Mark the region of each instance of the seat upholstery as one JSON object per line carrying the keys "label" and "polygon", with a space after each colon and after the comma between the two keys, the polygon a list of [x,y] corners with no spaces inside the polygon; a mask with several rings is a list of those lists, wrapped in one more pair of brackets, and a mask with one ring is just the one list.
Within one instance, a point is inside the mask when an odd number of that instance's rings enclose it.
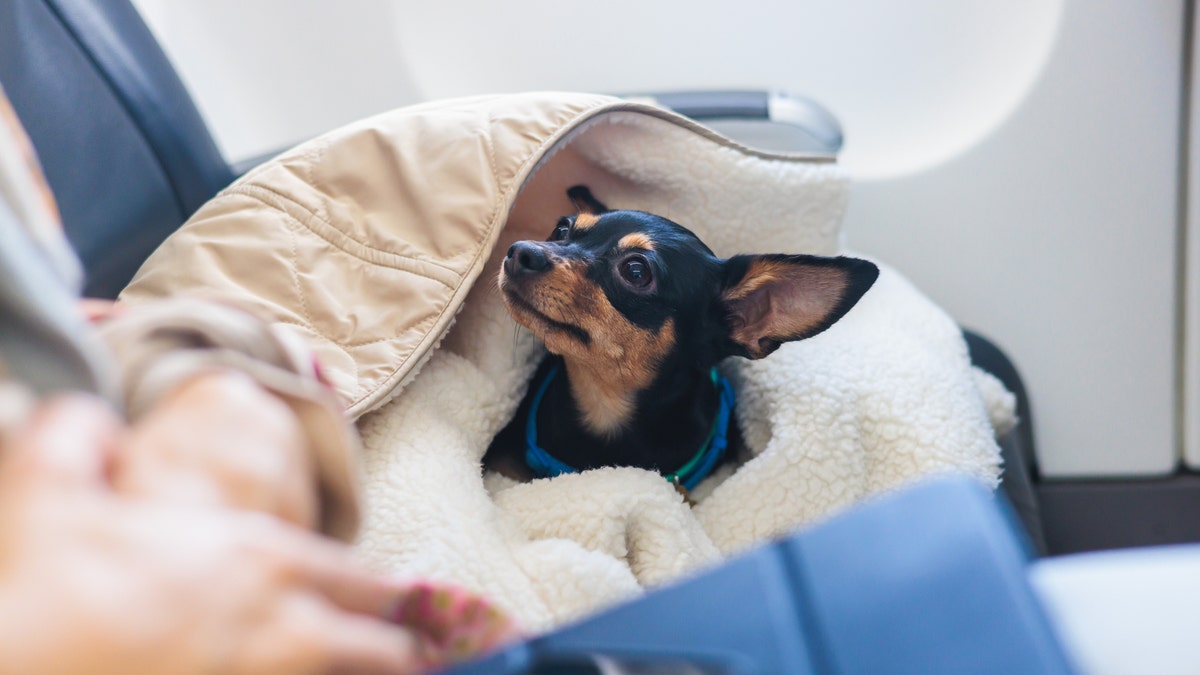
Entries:
{"label": "seat upholstery", "polygon": [[636,672],[909,674],[976,673],[1066,674],[1076,672],[1027,577],[1028,563],[1008,515],[981,486],[962,479],[940,479],[857,507],[807,531],[757,549],[680,584],[663,588],[559,631],[508,647],[505,651],[452,671],[453,675],[579,672],[610,672],[601,662],[641,666]]}
{"label": "seat upholstery", "polygon": [[154,38],[129,0],[14,0],[0,3],[0,81],[29,134],[58,202],[68,237],[83,261],[87,275],[85,293],[97,297],[115,297],[151,251],[201,205],[234,177],[184,86]]}

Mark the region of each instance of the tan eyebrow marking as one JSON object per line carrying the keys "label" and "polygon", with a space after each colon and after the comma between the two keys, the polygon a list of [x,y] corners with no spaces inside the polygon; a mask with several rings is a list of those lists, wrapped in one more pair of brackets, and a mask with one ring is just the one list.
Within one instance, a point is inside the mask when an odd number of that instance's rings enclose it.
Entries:
{"label": "tan eyebrow marking", "polygon": [[599,218],[596,215],[587,213],[581,213],[576,216],[574,227],[576,229],[586,229],[595,225]]}
{"label": "tan eyebrow marking", "polygon": [[624,236],[618,242],[619,247],[625,249],[640,249],[650,251],[654,250],[653,242],[644,234],[635,232]]}

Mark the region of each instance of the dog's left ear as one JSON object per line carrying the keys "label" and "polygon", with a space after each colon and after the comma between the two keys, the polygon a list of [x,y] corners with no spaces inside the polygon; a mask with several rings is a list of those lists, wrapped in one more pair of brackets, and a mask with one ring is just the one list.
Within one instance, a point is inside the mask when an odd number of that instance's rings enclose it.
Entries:
{"label": "dog's left ear", "polygon": [[801,255],[740,255],[725,261],[725,285],[720,300],[725,312],[731,353],[754,359],[763,358],[777,349],[782,343],[811,337],[829,328],[856,304],[876,280],[880,270],[873,263],[860,259],[844,257],[833,258]]}
{"label": "dog's left ear", "polygon": [[599,215],[608,211],[608,207],[594,197],[587,186],[583,185],[577,185],[567,189],[567,195],[580,214],[595,215]]}

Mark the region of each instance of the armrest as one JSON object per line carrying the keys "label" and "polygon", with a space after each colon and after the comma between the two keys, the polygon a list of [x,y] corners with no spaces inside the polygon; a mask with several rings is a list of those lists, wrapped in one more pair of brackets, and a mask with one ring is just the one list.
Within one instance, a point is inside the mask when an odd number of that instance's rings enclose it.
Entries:
{"label": "armrest", "polygon": [[812,99],[779,92],[759,91],[687,91],[652,93],[626,96],[651,102],[706,124],[738,140],[744,140],[752,144],[764,144],[763,127],[776,127],[767,140],[775,149],[826,154],[836,154],[842,148],[843,136],[841,125],[832,113]]}
{"label": "armrest", "polygon": [[972,364],[998,378],[1017,399],[1017,426],[999,440],[1004,468],[1001,488],[1013,506],[1030,539],[1030,543],[1039,555],[1046,555],[1048,551],[1043,525],[1040,503],[1033,485],[1037,474],[1032,418],[1028,396],[1021,376],[1008,356],[994,343],[980,334],[963,329]]}

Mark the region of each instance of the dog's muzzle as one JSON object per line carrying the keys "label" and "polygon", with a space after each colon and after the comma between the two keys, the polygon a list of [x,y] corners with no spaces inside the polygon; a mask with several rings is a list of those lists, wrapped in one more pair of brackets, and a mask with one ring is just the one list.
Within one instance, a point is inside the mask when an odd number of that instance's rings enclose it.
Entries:
{"label": "dog's muzzle", "polygon": [[518,241],[511,246],[503,263],[506,274],[513,278],[529,275],[533,275],[548,270],[552,265],[551,260],[540,243],[528,241]]}

